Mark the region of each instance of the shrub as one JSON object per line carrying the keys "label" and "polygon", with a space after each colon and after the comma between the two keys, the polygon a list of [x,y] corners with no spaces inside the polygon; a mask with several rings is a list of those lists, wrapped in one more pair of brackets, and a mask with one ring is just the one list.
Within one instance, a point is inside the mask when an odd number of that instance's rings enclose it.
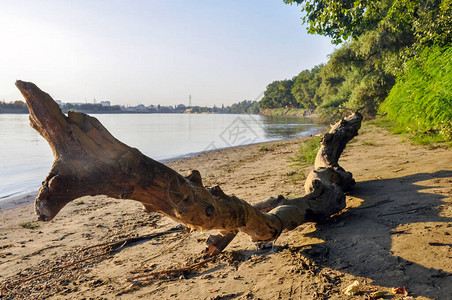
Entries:
{"label": "shrub", "polygon": [[395,85],[386,99],[380,108],[381,112],[386,113],[389,119],[393,120],[397,126],[408,132],[412,132],[416,135],[423,134],[430,134],[435,131],[441,136],[443,141],[451,141],[452,135],[452,47],[441,48],[439,47],[425,48],[418,59],[408,61],[405,71],[402,75],[398,77]]}

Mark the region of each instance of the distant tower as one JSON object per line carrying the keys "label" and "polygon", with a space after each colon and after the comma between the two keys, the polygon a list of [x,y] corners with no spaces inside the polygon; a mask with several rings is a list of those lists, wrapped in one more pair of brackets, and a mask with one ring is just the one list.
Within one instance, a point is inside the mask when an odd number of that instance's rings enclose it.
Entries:
{"label": "distant tower", "polygon": [[189,107],[193,106],[192,105],[191,99],[192,97],[190,93],[189,98]]}

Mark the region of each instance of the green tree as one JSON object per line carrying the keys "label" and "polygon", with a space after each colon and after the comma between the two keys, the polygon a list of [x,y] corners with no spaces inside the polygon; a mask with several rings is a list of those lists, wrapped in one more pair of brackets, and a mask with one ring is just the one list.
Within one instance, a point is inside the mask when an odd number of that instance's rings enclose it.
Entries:
{"label": "green tree", "polygon": [[345,41],[351,37],[356,38],[365,32],[376,28],[379,23],[385,16],[390,8],[393,1],[389,0],[371,1],[373,0],[283,0],[287,4],[296,4],[302,6],[302,10],[305,14],[303,18],[303,22],[308,25],[308,32],[312,34],[318,34],[327,36],[331,38],[333,43],[338,44]]}
{"label": "green tree", "polygon": [[259,103],[258,101],[244,100],[243,101],[236,103],[232,104],[229,108],[229,112],[231,113],[238,114],[255,114],[259,113]]}
{"label": "green tree", "polygon": [[[397,14],[404,16],[409,22],[407,21],[405,26],[409,27],[410,25],[414,36],[414,41],[412,46],[405,49],[402,58],[405,61],[416,57],[426,48],[434,46],[444,47],[452,44],[452,0],[446,0],[444,1],[428,1],[423,3],[415,1],[411,5],[416,8],[411,16],[403,12],[404,7],[394,12],[392,18],[388,18],[388,20],[397,19]],[[396,24],[394,29],[398,29]]]}
{"label": "green tree", "polygon": [[323,65],[319,65],[309,70],[305,70],[299,73],[295,80],[291,91],[293,95],[297,101],[300,107],[307,108],[314,108],[318,106],[322,101],[320,96],[316,93],[321,83],[322,79],[319,75]]}
{"label": "green tree", "polygon": [[26,106],[25,102],[20,100],[17,100],[13,102],[13,105],[17,108],[22,108],[26,107]]}
{"label": "green tree", "polygon": [[[310,79],[308,70],[301,72],[296,78],[293,90],[294,95],[301,105],[308,107],[319,104],[323,107],[345,106],[351,108],[361,108],[367,115],[374,115],[380,105],[388,95],[395,82],[395,77],[404,75],[406,66],[414,60],[422,60],[420,53],[433,46],[445,47],[452,44],[452,0],[339,0],[284,0],[284,3],[302,5],[303,22],[308,25],[308,32],[312,34],[320,34],[330,37],[333,43],[342,44],[331,56],[328,62],[317,75],[318,85],[313,89],[308,88]],[[314,95],[316,100],[310,101]]]}
{"label": "green tree", "polygon": [[292,90],[294,82],[295,81],[286,79],[286,80],[275,81],[269,84],[267,87],[263,97],[260,102],[260,109],[273,108],[279,108],[289,106],[297,107],[298,105],[296,100],[292,93]]}
{"label": "green tree", "polygon": [[[308,25],[308,32],[312,34],[320,34],[330,37],[333,43],[339,44],[351,38],[356,39],[367,32],[383,27],[389,31],[403,35],[408,43],[402,43],[400,47],[413,46],[420,51],[424,47],[428,47],[433,45],[444,46],[451,43],[452,35],[452,0],[427,0],[423,1],[415,0],[283,0],[287,4],[294,4],[301,5],[304,15],[302,19],[304,23]],[[408,56],[406,60],[412,58]]]}
{"label": "green tree", "polygon": [[349,108],[356,109],[361,108],[364,113],[368,115],[374,115],[379,105],[386,97],[393,85],[395,76],[392,74],[391,61],[397,62],[398,53],[395,45],[397,42],[394,35],[382,29],[367,32],[355,40],[345,43],[332,54],[327,64],[318,75],[322,78],[320,86],[317,91],[317,95],[322,99],[321,107],[330,107],[345,106]]}

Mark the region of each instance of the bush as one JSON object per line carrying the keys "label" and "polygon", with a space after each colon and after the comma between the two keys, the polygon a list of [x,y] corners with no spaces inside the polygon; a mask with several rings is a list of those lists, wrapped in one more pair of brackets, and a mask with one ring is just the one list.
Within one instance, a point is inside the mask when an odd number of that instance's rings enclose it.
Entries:
{"label": "bush", "polygon": [[439,47],[425,48],[418,59],[409,61],[404,73],[398,77],[395,85],[386,99],[380,108],[381,112],[386,113],[389,119],[394,120],[397,126],[401,128],[405,131],[414,133],[418,135],[423,133],[430,134],[437,131],[444,141],[451,141],[452,135],[452,47],[441,48]]}

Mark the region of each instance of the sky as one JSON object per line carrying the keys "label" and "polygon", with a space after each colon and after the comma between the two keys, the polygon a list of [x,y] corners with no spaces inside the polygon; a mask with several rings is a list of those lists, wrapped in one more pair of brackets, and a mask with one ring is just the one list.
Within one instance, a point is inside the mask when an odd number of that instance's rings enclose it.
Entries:
{"label": "sky", "polygon": [[334,48],[329,39],[325,37],[307,34],[306,25],[302,25],[300,7],[283,4],[283,0],[209,0],[128,0],[0,0],[0,100],[10,101],[23,99],[14,84],[15,80],[31,81],[54,98],[66,102],[92,102],[109,101],[114,105],[159,104],[163,105],[188,104],[188,97],[192,94],[192,105],[209,106],[229,105],[244,100],[258,100],[268,84],[275,80],[289,79],[306,69],[327,61]]}

